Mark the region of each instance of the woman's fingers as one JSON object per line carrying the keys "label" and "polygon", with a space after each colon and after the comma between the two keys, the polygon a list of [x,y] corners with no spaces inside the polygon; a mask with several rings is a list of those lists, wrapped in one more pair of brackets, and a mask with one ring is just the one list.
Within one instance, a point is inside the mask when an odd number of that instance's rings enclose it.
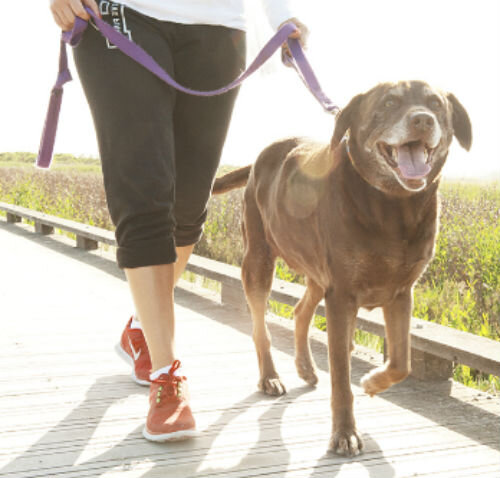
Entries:
{"label": "woman's fingers", "polygon": [[63,30],[67,30],[71,29],[74,22],[74,14],[72,9],[70,5],[70,0],[50,0],[50,8],[55,21],[58,26]]}
{"label": "woman's fingers", "polygon": [[91,8],[96,15],[100,18],[101,18],[101,16],[98,4],[97,3],[95,0],[83,0],[83,3],[87,6]]}
{"label": "woman's fingers", "polygon": [[[84,8],[84,7],[81,0],[70,0],[70,4],[72,11],[74,15],[82,18],[87,21],[90,17],[90,16]],[[73,20],[74,22],[74,17]]]}
{"label": "woman's fingers", "polygon": [[88,20],[90,16],[83,6],[89,6],[96,15],[100,17],[99,8],[95,0],[50,0],[50,8],[56,24],[64,31],[72,29],[75,21],[76,16],[83,18],[84,20]]}
{"label": "woman's fingers", "polygon": [[56,12],[52,12],[52,15],[56,24],[62,29],[64,30],[65,26],[64,22],[63,21]]}
{"label": "woman's fingers", "polygon": [[298,39],[302,47],[305,48],[307,47],[307,40],[309,35],[309,31],[306,25],[296,18],[293,18],[289,20],[291,22],[296,26],[297,30],[293,32],[290,36],[291,38]]}
{"label": "woman's fingers", "polygon": [[[300,43],[303,48],[306,48],[307,38],[309,34],[308,28],[301,22],[296,18],[292,18],[281,24],[280,28],[286,23],[290,22],[294,24],[296,28],[289,36],[289,38],[295,39],[299,40]],[[291,52],[286,42],[282,46],[282,60],[286,65],[290,66],[286,60],[286,58],[291,58]]]}
{"label": "woman's fingers", "polygon": [[62,19],[64,24],[64,26],[63,30],[70,30],[73,26],[75,18],[75,16],[70,6],[66,4],[67,5],[62,5],[59,11],[58,10],[59,15]]}
{"label": "woman's fingers", "polygon": [[[299,40],[300,44],[303,48],[306,48],[307,40],[308,35],[309,37],[309,30],[301,21],[296,18],[291,18],[280,25],[280,29],[285,23],[294,23],[296,30],[289,34],[288,38],[294,38],[295,40]],[[283,43],[281,50],[281,59],[285,65],[290,66],[286,58],[291,58],[292,54],[286,43]]]}

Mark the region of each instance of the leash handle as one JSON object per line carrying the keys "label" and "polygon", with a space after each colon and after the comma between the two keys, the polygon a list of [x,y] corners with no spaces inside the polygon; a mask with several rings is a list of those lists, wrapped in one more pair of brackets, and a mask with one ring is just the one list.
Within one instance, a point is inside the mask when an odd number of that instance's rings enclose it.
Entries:
{"label": "leash handle", "polygon": [[[229,84],[216,90],[206,91],[194,90],[183,86],[178,83],[142,48],[117,31],[110,25],[98,17],[89,7],[84,7],[94,21],[101,34],[126,55],[141,65],[170,86],[187,94],[205,97],[223,94],[238,86],[268,60],[283,43],[288,42],[293,59],[291,63],[305,84],[327,112],[336,114],[339,110],[323,92],[306,58],[298,40],[289,38],[290,34],[296,30],[295,25],[290,22],[283,25],[277,33],[268,41],[247,69]],[[40,168],[49,168],[51,162],[62,98],[64,84],[72,79],[68,67],[66,45],[76,46],[82,38],[84,32],[88,26],[88,22],[76,16],[73,30],[62,33],[60,49],[59,74],[52,92],[36,164]]]}
{"label": "leash handle", "polygon": [[40,146],[36,164],[39,168],[48,168],[51,161],[62,101],[63,91],[63,85],[67,82],[72,80],[71,74],[68,67],[66,45],[61,37],[60,46],[59,70],[55,85],[52,88],[45,122],[41,138]]}
{"label": "leash handle", "polygon": [[304,53],[299,41],[296,39],[288,38],[288,45],[292,55],[292,57],[287,57],[287,62],[293,67],[304,84],[317,100],[326,112],[336,116],[340,112],[340,108],[333,103],[328,96],[324,93],[314,72]]}

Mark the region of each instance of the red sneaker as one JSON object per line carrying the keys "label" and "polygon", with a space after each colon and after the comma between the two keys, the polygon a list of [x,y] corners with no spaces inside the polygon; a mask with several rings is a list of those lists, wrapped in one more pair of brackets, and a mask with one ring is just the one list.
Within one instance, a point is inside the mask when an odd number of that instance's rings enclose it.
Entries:
{"label": "red sneaker", "polygon": [[132,377],[135,382],[141,385],[149,386],[151,382],[149,376],[151,372],[151,361],[148,348],[145,339],[144,335],[141,329],[131,329],[130,327],[132,320],[132,316],[126,326],[122,334],[120,342],[116,345],[115,349],[120,357],[122,357],[128,364],[132,366]]}
{"label": "red sneaker", "polygon": [[162,374],[159,378],[152,381],[150,388],[150,408],[145,426],[143,430],[143,435],[147,440],[158,442],[182,440],[198,436],[195,423],[188,401],[189,399],[186,381],[186,377],[173,375],[180,366],[179,360],[175,360],[167,374]]}

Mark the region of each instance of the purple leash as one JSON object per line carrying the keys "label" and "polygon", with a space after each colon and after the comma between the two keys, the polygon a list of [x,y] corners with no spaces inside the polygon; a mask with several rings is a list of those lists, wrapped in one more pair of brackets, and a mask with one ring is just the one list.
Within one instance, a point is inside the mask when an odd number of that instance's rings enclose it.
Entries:
{"label": "purple leash", "polygon": [[[302,80],[327,113],[337,114],[339,110],[324,93],[306,58],[298,40],[287,37],[297,29],[293,23],[285,23],[262,49],[248,68],[231,83],[219,89],[210,91],[199,91],[184,87],[176,82],[147,52],[102,20],[90,9],[90,8],[85,7],[103,36],[124,53],[169,85],[182,92],[198,96],[213,96],[222,94],[238,86],[272,56],[281,46],[284,42],[288,43],[293,58],[286,59],[297,72]],[[47,114],[36,164],[40,168],[49,168],[51,162],[62,98],[64,84],[72,79],[68,66],[66,44],[76,46],[81,39],[84,32],[88,25],[86,21],[77,16],[73,29],[67,32],[63,32],[60,44],[59,72],[56,82],[52,90]]]}

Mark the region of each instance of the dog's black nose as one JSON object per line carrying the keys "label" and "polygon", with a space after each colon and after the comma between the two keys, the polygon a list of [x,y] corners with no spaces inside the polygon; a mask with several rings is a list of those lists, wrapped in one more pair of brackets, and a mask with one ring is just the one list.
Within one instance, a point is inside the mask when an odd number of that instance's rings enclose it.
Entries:
{"label": "dog's black nose", "polygon": [[410,125],[413,131],[417,133],[424,133],[430,131],[434,127],[435,123],[435,119],[431,114],[424,112],[419,112],[417,113],[413,113],[410,118]]}

